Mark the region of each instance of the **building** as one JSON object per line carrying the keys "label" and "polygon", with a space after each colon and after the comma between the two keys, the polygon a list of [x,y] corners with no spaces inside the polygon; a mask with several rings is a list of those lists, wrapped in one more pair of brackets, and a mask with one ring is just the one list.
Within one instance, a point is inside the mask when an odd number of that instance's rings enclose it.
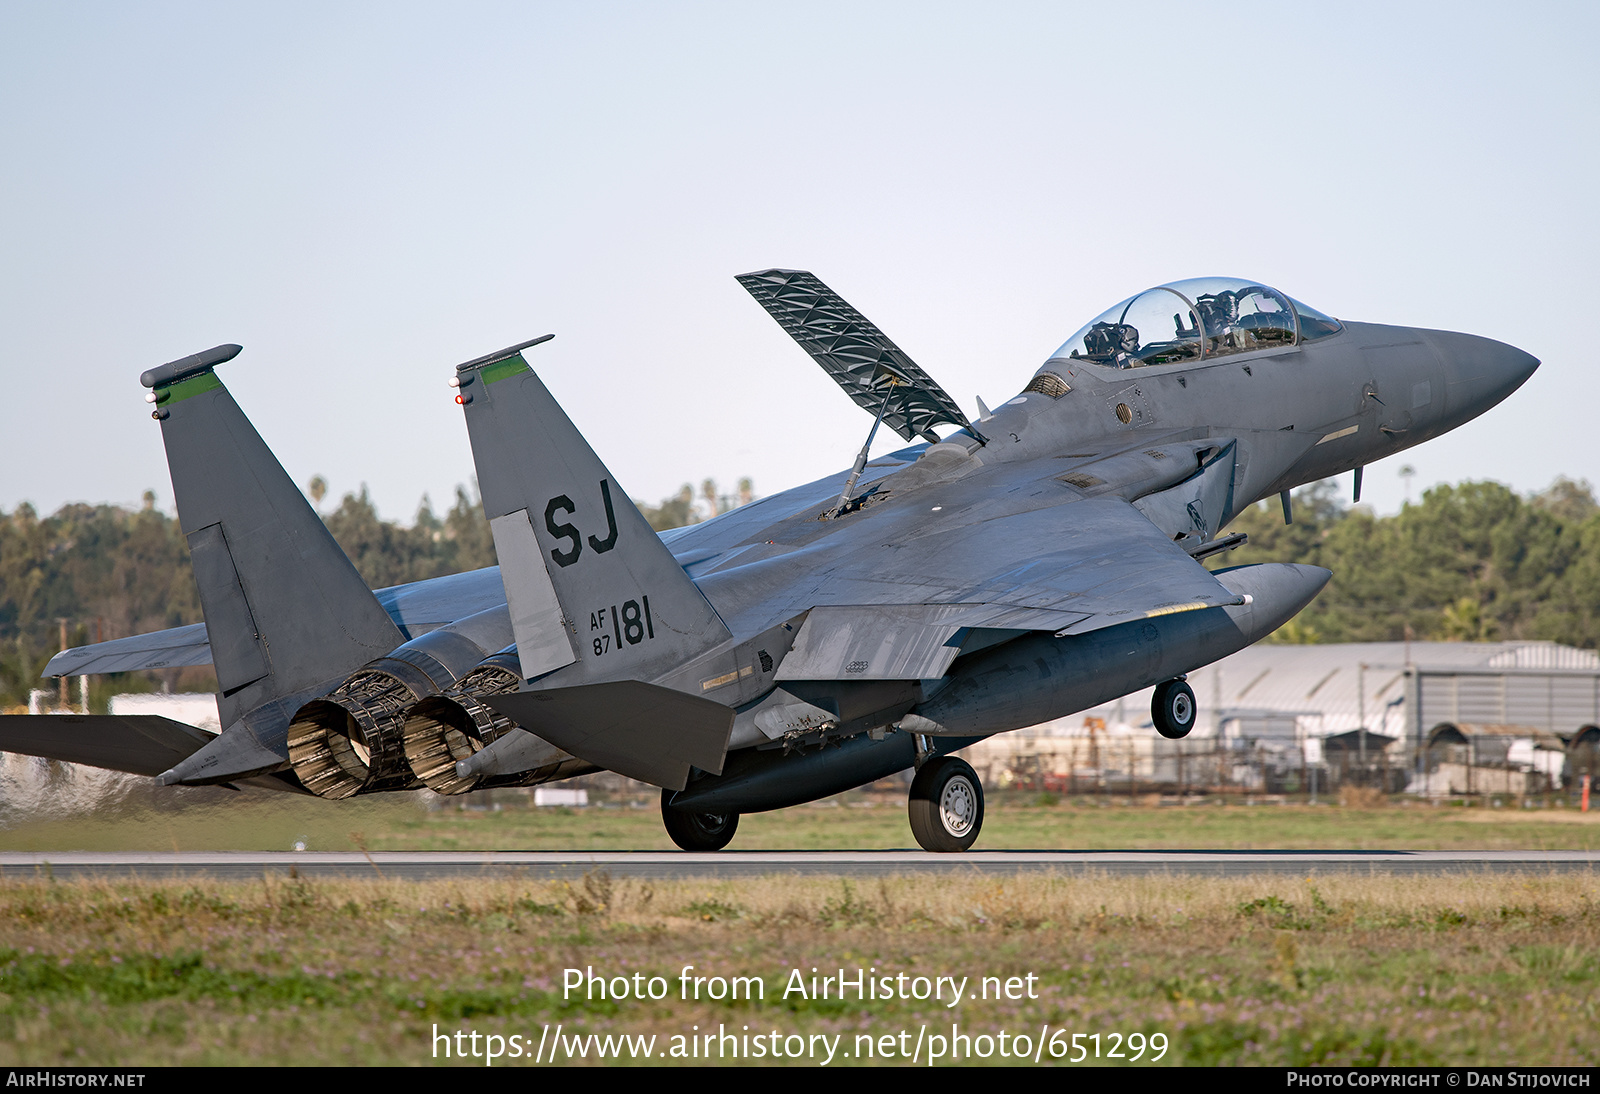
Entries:
{"label": "building", "polygon": [[1157,737],[1149,715],[1150,689],[1095,709],[983,742],[966,753],[994,784],[1019,783],[1073,791],[1086,785],[1126,791],[1221,789],[1265,793],[1310,792],[1315,777],[1326,790],[1349,783],[1427,794],[1526,794],[1568,789],[1585,773],[1595,775],[1600,744],[1600,654],[1548,642],[1453,643],[1414,642],[1313,645],[1258,644],[1188,675],[1200,711],[1196,729],[1183,743]]}

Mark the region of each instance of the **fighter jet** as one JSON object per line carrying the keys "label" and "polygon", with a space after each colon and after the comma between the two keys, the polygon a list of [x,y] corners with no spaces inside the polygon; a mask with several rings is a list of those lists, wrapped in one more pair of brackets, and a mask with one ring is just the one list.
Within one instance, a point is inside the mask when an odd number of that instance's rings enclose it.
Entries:
{"label": "fighter jet", "polygon": [[[907,812],[915,840],[930,852],[970,849],[983,826],[983,787],[956,750],[988,736],[1069,714],[1155,684],[1154,726],[1173,739],[1192,729],[1197,707],[1184,675],[1268,635],[1308,604],[1332,576],[1318,567],[1276,563],[1207,571],[1201,561],[1241,543],[1226,527],[1246,507],[1277,494],[1289,521],[1291,488],[1353,469],[1359,500],[1361,467],[1473,419],[1524,383],[1539,361],[1512,346],[1469,335],[1335,320],[1259,282],[1226,277],[1180,281],[1138,293],[1092,320],[1045,360],[1015,398],[973,420],[886,335],[809,272],[773,269],[739,276],[741,284],[874,421],[850,470],[658,536],[529,365],[526,343],[458,365],[451,381],[465,418],[500,567],[370,592],[214,374],[239,348],[226,346],[147,371],[207,623],[63,652],[45,670],[50,676],[211,662],[217,668],[224,733],[214,738],[162,720],[12,718],[0,724],[0,748],[155,774],[167,785],[264,781],[332,797],[427,786],[441,793],[545,782],[606,768],[659,786],[666,831],[684,850],[720,850],[734,837],[740,814],[797,805],[913,769]],[[886,426],[909,445],[871,460],[873,437]]]}

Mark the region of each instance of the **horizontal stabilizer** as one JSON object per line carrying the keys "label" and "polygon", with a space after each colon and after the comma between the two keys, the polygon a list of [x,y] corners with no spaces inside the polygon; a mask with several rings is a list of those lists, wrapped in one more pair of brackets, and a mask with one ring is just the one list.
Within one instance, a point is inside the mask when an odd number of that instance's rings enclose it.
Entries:
{"label": "horizontal stabilizer", "polygon": [[674,790],[684,789],[691,766],[717,774],[721,771],[734,718],[734,709],[712,701],[636,681],[615,682],[508,694],[486,698],[486,702],[538,736],[574,756],[623,775]]}
{"label": "horizontal stabilizer", "polygon": [[212,664],[212,655],[205,624],[199,623],[177,628],[64,650],[52,657],[42,675],[49,677],[115,673]]}
{"label": "horizontal stabilizer", "polygon": [[[204,622],[185,626],[68,649],[54,655],[42,675],[48,677],[100,674],[212,664],[212,653]],[[497,566],[375,590],[375,597],[407,639],[504,603],[504,594]]]}
{"label": "horizontal stabilizer", "polygon": [[0,715],[0,750],[148,776],[157,775],[185,759],[214,739],[210,733],[159,715]]}
{"label": "horizontal stabilizer", "polygon": [[937,443],[933,425],[950,424],[977,432],[954,400],[879,329],[810,272],[772,269],[739,275],[737,279],[795,341],[833,378],[852,400],[875,416],[886,403],[882,421],[908,442],[916,436]]}

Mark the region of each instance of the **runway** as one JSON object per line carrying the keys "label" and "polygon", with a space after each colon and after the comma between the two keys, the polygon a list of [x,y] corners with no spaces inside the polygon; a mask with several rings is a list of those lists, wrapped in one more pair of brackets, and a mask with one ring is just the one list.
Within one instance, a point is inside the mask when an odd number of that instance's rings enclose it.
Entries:
{"label": "runway", "polygon": [[1201,850],[1133,851],[983,851],[946,855],[901,849],[896,851],[727,851],[710,854],[650,851],[568,852],[176,852],[0,852],[0,878],[11,880],[51,878],[233,879],[256,878],[268,872],[313,877],[391,878],[412,880],[487,876],[569,880],[600,869],[614,876],[650,879],[733,878],[779,875],[869,877],[901,875],[1052,874],[1068,876],[1194,875],[1201,876],[1369,874],[1416,875],[1600,872],[1600,851],[1223,851]]}

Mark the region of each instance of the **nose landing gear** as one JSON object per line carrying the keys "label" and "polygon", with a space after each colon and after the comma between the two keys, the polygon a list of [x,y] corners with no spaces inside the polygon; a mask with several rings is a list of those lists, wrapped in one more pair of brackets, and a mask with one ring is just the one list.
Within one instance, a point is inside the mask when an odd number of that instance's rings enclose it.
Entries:
{"label": "nose landing gear", "polygon": [[1182,677],[1160,683],[1155,689],[1152,701],[1152,716],[1155,727],[1162,736],[1168,739],[1180,739],[1188,735],[1196,721],[1197,709],[1193,691]]}

